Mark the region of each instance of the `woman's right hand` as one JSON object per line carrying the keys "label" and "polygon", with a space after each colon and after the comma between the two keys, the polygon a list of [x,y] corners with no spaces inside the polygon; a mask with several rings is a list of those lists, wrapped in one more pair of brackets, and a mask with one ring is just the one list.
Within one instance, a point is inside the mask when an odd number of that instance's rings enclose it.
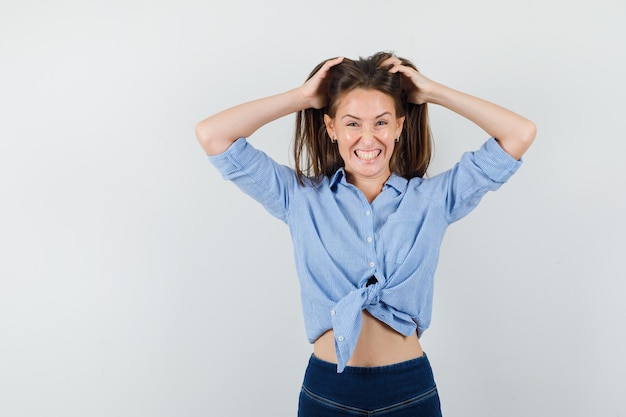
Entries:
{"label": "woman's right hand", "polygon": [[344,58],[342,56],[329,60],[324,63],[319,70],[300,87],[301,94],[302,94],[308,104],[306,108],[311,108],[320,109],[326,106],[328,102],[328,98],[326,92],[327,76],[330,68],[342,62]]}
{"label": "woman's right hand", "polygon": [[214,155],[223,152],[235,141],[241,137],[248,137],[260,127],[279,118],[304,109],[311,108],[321,109],[327,104],[328,100],[326,92],[327,75],[330,68],[342,62],[344,58],[340,57],[325,62],[315,74],[302,85],[286,92],[248,102],[226,109],[203,120],[196,125],[196,137],[207,154]]}

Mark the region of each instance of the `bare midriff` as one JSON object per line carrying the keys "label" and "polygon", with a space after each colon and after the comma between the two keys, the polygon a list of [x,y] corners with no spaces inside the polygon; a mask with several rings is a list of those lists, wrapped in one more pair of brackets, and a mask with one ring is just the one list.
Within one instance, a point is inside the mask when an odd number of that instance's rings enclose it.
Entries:
{"label": "bare midriff", "polygon": [[[371,315],[363,309],[362,316],[363,322],[360,334],[354,352],[346,365],[350,366],[365,367],[382,366],[402,362],[422,356],[423,352],[418,338],[415,333],[410,336],[405,336],[397,332]],[[314,342],[314,355],[318,358],[328,362],[337,363],[337,359],[334,341],[334,334],[331,328]]]}

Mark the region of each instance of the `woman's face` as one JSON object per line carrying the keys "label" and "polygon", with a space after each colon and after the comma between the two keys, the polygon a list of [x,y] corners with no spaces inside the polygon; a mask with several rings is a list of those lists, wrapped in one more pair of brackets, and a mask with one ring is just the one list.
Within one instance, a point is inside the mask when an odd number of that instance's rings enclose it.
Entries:
{"label": "woman's face", "polygon": [[331,118],[327,115],[323,116],[330,137],[337,142],[338,149],[344,163],[348,181],[358,186],[362,181],[377,181],[382,185],[391,174],[389,164],[395,145],[395,139],[400,136],[403,127],[404,117],[397,118],[393,98],[377,90],[367,89],[355,89],[341,98],[338,104],[335,118]]}

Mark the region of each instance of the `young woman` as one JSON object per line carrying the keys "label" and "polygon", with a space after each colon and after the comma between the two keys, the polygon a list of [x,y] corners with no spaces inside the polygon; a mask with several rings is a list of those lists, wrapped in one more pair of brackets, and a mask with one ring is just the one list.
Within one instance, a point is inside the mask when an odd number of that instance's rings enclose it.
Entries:
{"label": "young woman", "polygon": [[[519,168],[521,157],[535,139],[535,125],[529,120],[495,104],[449,88],[422,75],[411,62],[382,51],[369,57],[352,60],[340,57],[324,61],[313,70],[304,84],[286,92],[235,106],[201,121],[196,128],[197,139],[224,178],[232,181],[290,227],[300,285],[306,332],[313,347],[300,396],[298,416],[441,416],[439,399],[430,366],[418,339],[429,326],[432,307],[433,281],[440,245],[448,225],[469,213],[488,190],[496,190]],[[430,178],[424,178],[431,156],[431,137],[426,103],[438,104],[474,122],[490,136],[479,150],[465,153],[452,169]],[[267,122],[297,112],[294,152],[295,169],[280,165],[245,140]]]}

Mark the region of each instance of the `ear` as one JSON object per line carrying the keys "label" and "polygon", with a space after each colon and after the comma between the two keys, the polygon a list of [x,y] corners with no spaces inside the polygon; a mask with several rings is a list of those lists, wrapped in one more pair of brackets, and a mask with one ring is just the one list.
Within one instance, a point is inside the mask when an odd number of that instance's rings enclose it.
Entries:
{"label": "ear", "polygon": [[334,121],[328,114],[324,114],[324,121],[328,135],[332,140],[335,136],[334,127]]}
{"label": "ear", "polygon": [[397,126],[396,130],[395,135],[396,138],[400,137],[400,136],[402,132],[405,119],[405,115],[401,117],[397,118]]}

